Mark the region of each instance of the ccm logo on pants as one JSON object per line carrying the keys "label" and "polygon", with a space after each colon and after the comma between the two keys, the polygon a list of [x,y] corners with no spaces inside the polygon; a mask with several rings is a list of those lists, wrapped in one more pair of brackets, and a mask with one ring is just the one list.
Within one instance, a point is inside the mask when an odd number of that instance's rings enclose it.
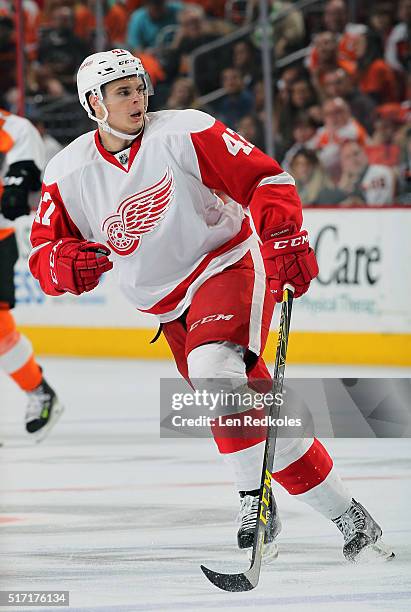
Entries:
{"label": "ccm logo on pants", "polygon": [[190,327],[189,331],[191,331],[196,328],[196,327],[205,323],[214,322],[214,321],[223,320],[228,321],[233,318],[234,314],[223,315],[225,314],[216,314],[214,315],[210,315],[203,318],[193,323]]}

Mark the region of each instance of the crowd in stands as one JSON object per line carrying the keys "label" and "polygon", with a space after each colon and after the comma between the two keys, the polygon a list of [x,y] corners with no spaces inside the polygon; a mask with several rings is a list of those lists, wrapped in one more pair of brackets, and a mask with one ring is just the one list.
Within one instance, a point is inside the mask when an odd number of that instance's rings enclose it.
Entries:
{"label": "crowd in stands", "polygon": [[[411,203],[411,0],[366,0],[360,3],[348,3],[344,0],[318,0],[301,9],[291,0],[269,0],[268,34],[272,45],[273,85],[273,135],[276,159],[294,176],[304,205],[373,206]],[[52,136],[65,145],[73,132],[54,129],[52,120],[46,118],[45,109],[59,107],[65,100],[77,107],[75,77],[80,60],[96,49],[97,40],[106,49],[120,47],[129,49],[141,58],[155,86],[156,96],[150,99],[151,110],[197,108],[211,113],[259,147],[265,149],[265,110],[261,52],[262,34],[258,19],[258,0],[198,0],[184,3],[179,0],[102,0],[104,32],[96,33],[96,0],[23,0],[26,98],[27,113],[49,139],[50,152],[60,146]],[[15,64],[17,44],[16,17],[12,0],[0,0],[0,105],[15,111],[18,97]],[[228,35],[231,42],[220,46],[217,41]],[[236,36],[239,26],[247,26],[245,35]]]}

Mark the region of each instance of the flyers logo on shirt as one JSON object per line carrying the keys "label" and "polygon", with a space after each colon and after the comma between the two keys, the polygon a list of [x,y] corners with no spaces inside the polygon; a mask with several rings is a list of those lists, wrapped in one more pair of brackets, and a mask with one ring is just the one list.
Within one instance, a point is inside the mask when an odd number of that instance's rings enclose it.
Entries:
{"label": "flyers logo on shirt", "polygon": [[139,246],[143,235],[152,232],[162,221],[172,201],[175,189],[174,175],[168,166],[164,176],[155,184],[126,198],[119,206],[116,213],[106,218],[103,223],[102,230],[105,234],[110,248],[119,255],[127,256],[133,253]]}

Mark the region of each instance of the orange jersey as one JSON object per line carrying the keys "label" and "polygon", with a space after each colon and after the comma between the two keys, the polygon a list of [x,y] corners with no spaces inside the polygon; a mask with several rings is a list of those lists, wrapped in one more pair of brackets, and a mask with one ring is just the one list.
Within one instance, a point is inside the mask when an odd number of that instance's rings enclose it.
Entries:
{"label": "orange jersey", "polygon": [[379,94],[381,104],[385,103],[396,102],[398,101],[398,92],[396,79],[393,71],[383,59],[377,59],[369,66],[363,74],[359,75],[358,84],[360,91],[365,94]]}
{"label": "orange jersey", "polygon": [[354,119],[350,119],[345,126],[336,130],[331,132],[325,127],[319,128],[311,141],[312,145],[315,149],[322,149],[332,144],[340,145],[349,140],[353,140],[357,142],[362,146],[366,145],[368,140],[368,136],[364,127]]}

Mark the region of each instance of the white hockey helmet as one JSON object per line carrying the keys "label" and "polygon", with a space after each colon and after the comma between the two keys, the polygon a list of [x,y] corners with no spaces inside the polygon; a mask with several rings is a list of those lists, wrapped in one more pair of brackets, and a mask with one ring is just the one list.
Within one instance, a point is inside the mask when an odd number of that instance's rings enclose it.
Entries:
{"label": "white hockey helmet", "polygon": [[[148,102],[148,96],[154,93],[151,80],[140,59],[132,55],[129,51],[121,49],[113,49],[113,50],[95,53],[85,58],[80,67],[77,74],[77,87],[79,99],[81,104],[85,109],[89,117],[96,122],[105,131],[128,140],[134,140],[137,135],[131,135],[120,132],[111,128],[107,121],[108,115],[108,111],[104,104],[103,97],[102,87],[109,82],[119,79],[132,76],[137,76],[142,79],[145,89],[145,111],[147,110]],[[89,94],[97,96],[105,113],[103,119],[98,119],[92,112],[88,99]]]}

